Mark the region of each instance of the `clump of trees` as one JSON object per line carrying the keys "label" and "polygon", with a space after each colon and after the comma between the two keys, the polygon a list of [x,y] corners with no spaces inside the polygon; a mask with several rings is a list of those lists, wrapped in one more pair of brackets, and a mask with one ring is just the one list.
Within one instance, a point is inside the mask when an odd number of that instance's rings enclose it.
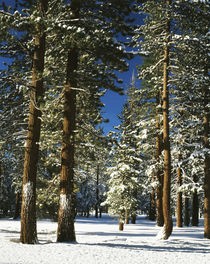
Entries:
{"label": "clump of trees", "polygon": [[[95,216],[99,217],[103,206],[108,206],[110,214],[118,217],[121,231],[124,223],[129,223],[129,216],[133,224],[140,210],[146,212],[151,220],[156,220],[157,225],[164,226],[159,235],[161,239],[167,239],[171,235],[173,226],[172,213],[177,212],[177,226],[189,225],[189,201],[192,196],[192,225],[198,225],[200,208],[204,214],[204,237],[210,238],[210,219],[209,118],[208,28],[208,16],[209,4],[204,1],[177,1],[173,0],[149,1],[90,1],[75,0],[69,1],[42,0],[36,1],[17,1],[10,7],[3,2],[0,12],[1,39],[0,54],[3,64],[0,70],[1,85],[0,94],[0,213],[4,216],[16,209],[15,217],[17,217],[22,194],[20,242],[29,244],[37,242],[36,216],[58,219],[57,241],[76,241],[74,223],[77,212],[88,216],[91,210],[95,210]],[[136,55],[143,60],[137,66],[137,76],[132,77],[131,86],[127,88],[126,102],[120,117],[121,123],[113,132],[105,136],[101,127],[103,120],[101,98],[108,89],[122,93],[122,82],[119,72],[127,71],[129,67],[129,60]],[[137,24],[143,18],[144,22]],[[135,78],[141,81],[135,83]]]}

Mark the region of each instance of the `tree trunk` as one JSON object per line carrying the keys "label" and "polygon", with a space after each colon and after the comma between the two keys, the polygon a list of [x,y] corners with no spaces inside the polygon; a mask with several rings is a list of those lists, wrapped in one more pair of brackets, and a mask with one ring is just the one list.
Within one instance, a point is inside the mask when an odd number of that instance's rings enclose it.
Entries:
{"label": "tree trunk", "polygon": [[136,224],[136,215],[134,214],[135,215],[131,215],[131,224]]}
{"label": "tree trunk", "polygon": [[[68,55],[67,66],[66,73],[67,71],[66,83],[64,91],[64,113],[63,128],[62,151],[61,169],[60,182],[60,200],[58,214],[57,242],[72,242],[76,241],[75,231],[74,227],[75,211],[75,205],[74,184],[74,162],[75,144],[74,140],[75,136],[76,120],[76,94],[77,80],[76,73],[78,62],[78,51],[77,47],[71,47],[68,51]],[[79,18],[80,5],[80,1],[71,1],[72,13],[72,18],[76,19]]]}
{"label": "tree trunk", "polygon": [[[182,208],[182,192],[179,191],[177,195],[177,227],[182,227],[183,225]],[[177,182],[179,188],[182,184],[181,172],[181,168],[178,168],[177,175]],[[178,161],[182,160],[181,159],[181,155],[179,153],[178,157]]]}
{"label": "tree trunk", "polygon": [[192,208],[192,226],[198,226],[199,222],[199,201],[197,191],[196,189],[194,193],[193,192]]}
{"label": "tree trunk", "polygon": [[[157,221],[156,219],[157,225],[158,226],[163,226],[164,222],[163,215],[163,205],[162,201],[163,189],[163,178],[161,170],[159,166],[158,166],[156,175],[158,183],[159,183],[156,192],[157,196],[156,201],[156,213]],[[160,131],[160,116],[159,118],[160,113],[160,109],[159,105],[161,102],[160,97],[160,93],[158,90],[156,97],[156,161],[159,165],[160,160],[160,156],[162,151],[162,143]]]}
{"label": "tree trunk", "polygon": [[150,195],[150,203],[149,216],[149,220],[154,221],[156,219],[155,212],[155,191],[153,188],[152,191]]}
{"label": "tree trunk", "polygon": [[124,229],[124,224],[120,218],[119,220],[119,231],[123,231]]}
{"label": "tree trunk", "polygon": [[[205,152],[204,169],[204,237],[210,239],[210,157],[209,153]],[[204,140],[203,138],[204,143],[204,147],[205,149],[209,149],[210,148],[208,139],[209,137],[209,116],[210,116],[207,105],[208,105],[209,101],[209,88],[205,86],[204,99],[204,107],[205,111],[204,120]],[[208,74],[207,69],[206,71],[205,70],[207,76]]]}
{"label": "tree trunk", "polygon": [[75,70],[77,69],[78,55],[77,48],[73,48],[68,51],[67,74],[67,80],[66,85],[64,91],[64,112],[63,129],[62,152],[61,168],[60,183],[60,199],[58,215],[58,219],[57,242],[71,242],[76,240],[74,226],[74,219],[75,205],[73,189],[74,189],[74,141],[76,109],[76,93],[75,89],[71,89],[73,86],[74,88],[78,85],[76,83]]}
{"label": "tree trunk", "polygon": [[[42,75],[44,68],[45,42],[45,35],[41,27],[38,23],[36,26],[35,44],[33,60],[32,79],[32,84],[29,115],[28,128],[25,155],[24,164],[23,179],[22,196],[21,219],[21,227],[20,242],[27,244],[33,244],[37,242],[36,217],[36,187],[37,167],[38,159],[39,145],[41,122],[40,115],[41,117],[41,111],[39,110],[40,102],[43,97],[43,82]],[[47,10],[47,2],[49,1],[40,0],[39,5],[40,18]]]}
{"label": "tree trunk", "polygon": [[13,219],[17,219],[20,215],[21,205],[20,207],[21,196],[19,192],[16,193],[15,206],[15,211]]}
{"label": "tree trunk", "polygon": [[129,218],[129,212],[130,211],[126,210],[125,215],[125,224],[129,224],[130,219]]}
{"label": "tree trunk", "polygon": [[[163,129],[164,151],[164,172],[163,195],[163,206],[164,226],[162,231],[162,235],[161,239],[168,239],[172,233],[173,225],[171,214],[170,202],[171,194],[170,196],[171,188],[171,160],[170,149],[169,126],[169,86],[168,82],[169,72],[168,68],[169,64],[169,46],[170,36],[169,38],[170,32],[170,21],[167,21],[166,30],[167,35],[166,40],[166,45],[164,51],[164,57],[163,80]],[[166,2],[166,3],[168,5],[168,9],[171,2],[172,1],[168,0]]]}
{"label": "tree trunk", "polygon": [[185,206],[184,204],[185,208],[185,209],[184,212],[185,210],[184,219],[184,224],[185,226],[189,226],[190,222],[189,207],[189,198],[187,197],[185,197],[185,203],[184,201]]}

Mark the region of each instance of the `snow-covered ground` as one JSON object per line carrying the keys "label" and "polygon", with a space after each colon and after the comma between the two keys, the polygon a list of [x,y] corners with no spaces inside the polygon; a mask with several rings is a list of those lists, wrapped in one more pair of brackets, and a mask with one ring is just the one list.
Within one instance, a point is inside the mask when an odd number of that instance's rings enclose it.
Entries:
{"label": "snow-covered ground", "polygon": [[140,217],[135,225],[130,224],[125,226],[124,231],[118,231],[118,225],[115,219],[106,216],[101,219],[89,218],[77,218],[75,224],[77,243],[56,243],[56,235],[57,223],[46,220],[37,222],[39,244],[33,245],[25,245],[18,243],[20,227],[20,221],[4,219],[0,219],[0,264],[82,264],[142,264],[180,264],[205,264],[210,263],[210,240],[203,238],[203,227],[202,222],[199,227],[177,228],[174,226],[173,235],[166,241],[157,240],[156,236],[160,228],[155,226],[155,223],[147,220],[143,217]]}

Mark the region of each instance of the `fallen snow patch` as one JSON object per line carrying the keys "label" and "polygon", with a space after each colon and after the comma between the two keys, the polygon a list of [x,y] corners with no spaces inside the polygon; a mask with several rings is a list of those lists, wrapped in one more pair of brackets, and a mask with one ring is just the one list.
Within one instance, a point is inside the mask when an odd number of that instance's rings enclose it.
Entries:
{"label": "fallen snow patch", "polygon": [[186,227],[180,228],[174,227],[173,232],[168,240],[157,240],[156,235],[161,228],[156,226],[155,223],[148,220],[144,217],[138,217],[135,225],[131,224],[124,226],[124,231],[118,231],[118,220],[104,215],[102,219],[76,217],[75,227],[77,243],[56,243],[56,235],[57,223],[48,220],[38,221],[37,225],[38,237],[40,244],[34,245],[26,245],[10,241],[19,238],[20,225],[20,221],[7,219],[0,219],[0,264],[56,264],[58,263],[67,264],[71,263],[76,264],[120,264],[138,264],[142,263],[147,264],[181,264],[186,263],[201,264],[206,264],[210,263],[210,239],[203,239],[203,224],[202,220],[199,227]]}

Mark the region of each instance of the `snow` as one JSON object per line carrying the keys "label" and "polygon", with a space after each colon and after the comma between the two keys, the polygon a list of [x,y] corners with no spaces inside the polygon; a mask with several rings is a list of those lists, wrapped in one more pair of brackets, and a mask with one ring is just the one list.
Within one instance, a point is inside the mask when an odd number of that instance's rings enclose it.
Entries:
{"label": "snow", "polygon": [[26,182],[28,183],[24,184],[23,188],[24,198],[24,203],[26,208],[28,207],[31,201],[33,194],[33,182]]}
{"label": "snow", "polygon": [[69,210],[70,204],[69,198],[67,198],[66,194],[60,194],[60,207],[65,210]]}
{"label": "snow", "polygon": [[56,243],[56,237],[57,223],[49,220],[38,221],[37,225],[39,244],[33,245],[26,245],[16,242],[19,238],[20,224],[20,220],[0,219],[0,264],[55,264],[60,263],[65,264],[69,263],[78,264],[107,264],[123,264],[127,263],[138,264],[142,263],[147,264],[175,264],[184,263],[205,264],[210,263],[210,240],[203,238],[203,220],[199,227],[189,227],[177,228],[174,223],[173,233],[168,240],[158,240],[156,236],[158,232],[161,228],[155,226],[155,222],[150,221],[143,217],[139,217],[135,225],[131,224],[124,226],[124,231],[118,231],[118,225],[117,220],[106,215],[102,219],[88,218],[84,218],[80,217],[76,219],[75,227],[77,240],[77,243]]}

